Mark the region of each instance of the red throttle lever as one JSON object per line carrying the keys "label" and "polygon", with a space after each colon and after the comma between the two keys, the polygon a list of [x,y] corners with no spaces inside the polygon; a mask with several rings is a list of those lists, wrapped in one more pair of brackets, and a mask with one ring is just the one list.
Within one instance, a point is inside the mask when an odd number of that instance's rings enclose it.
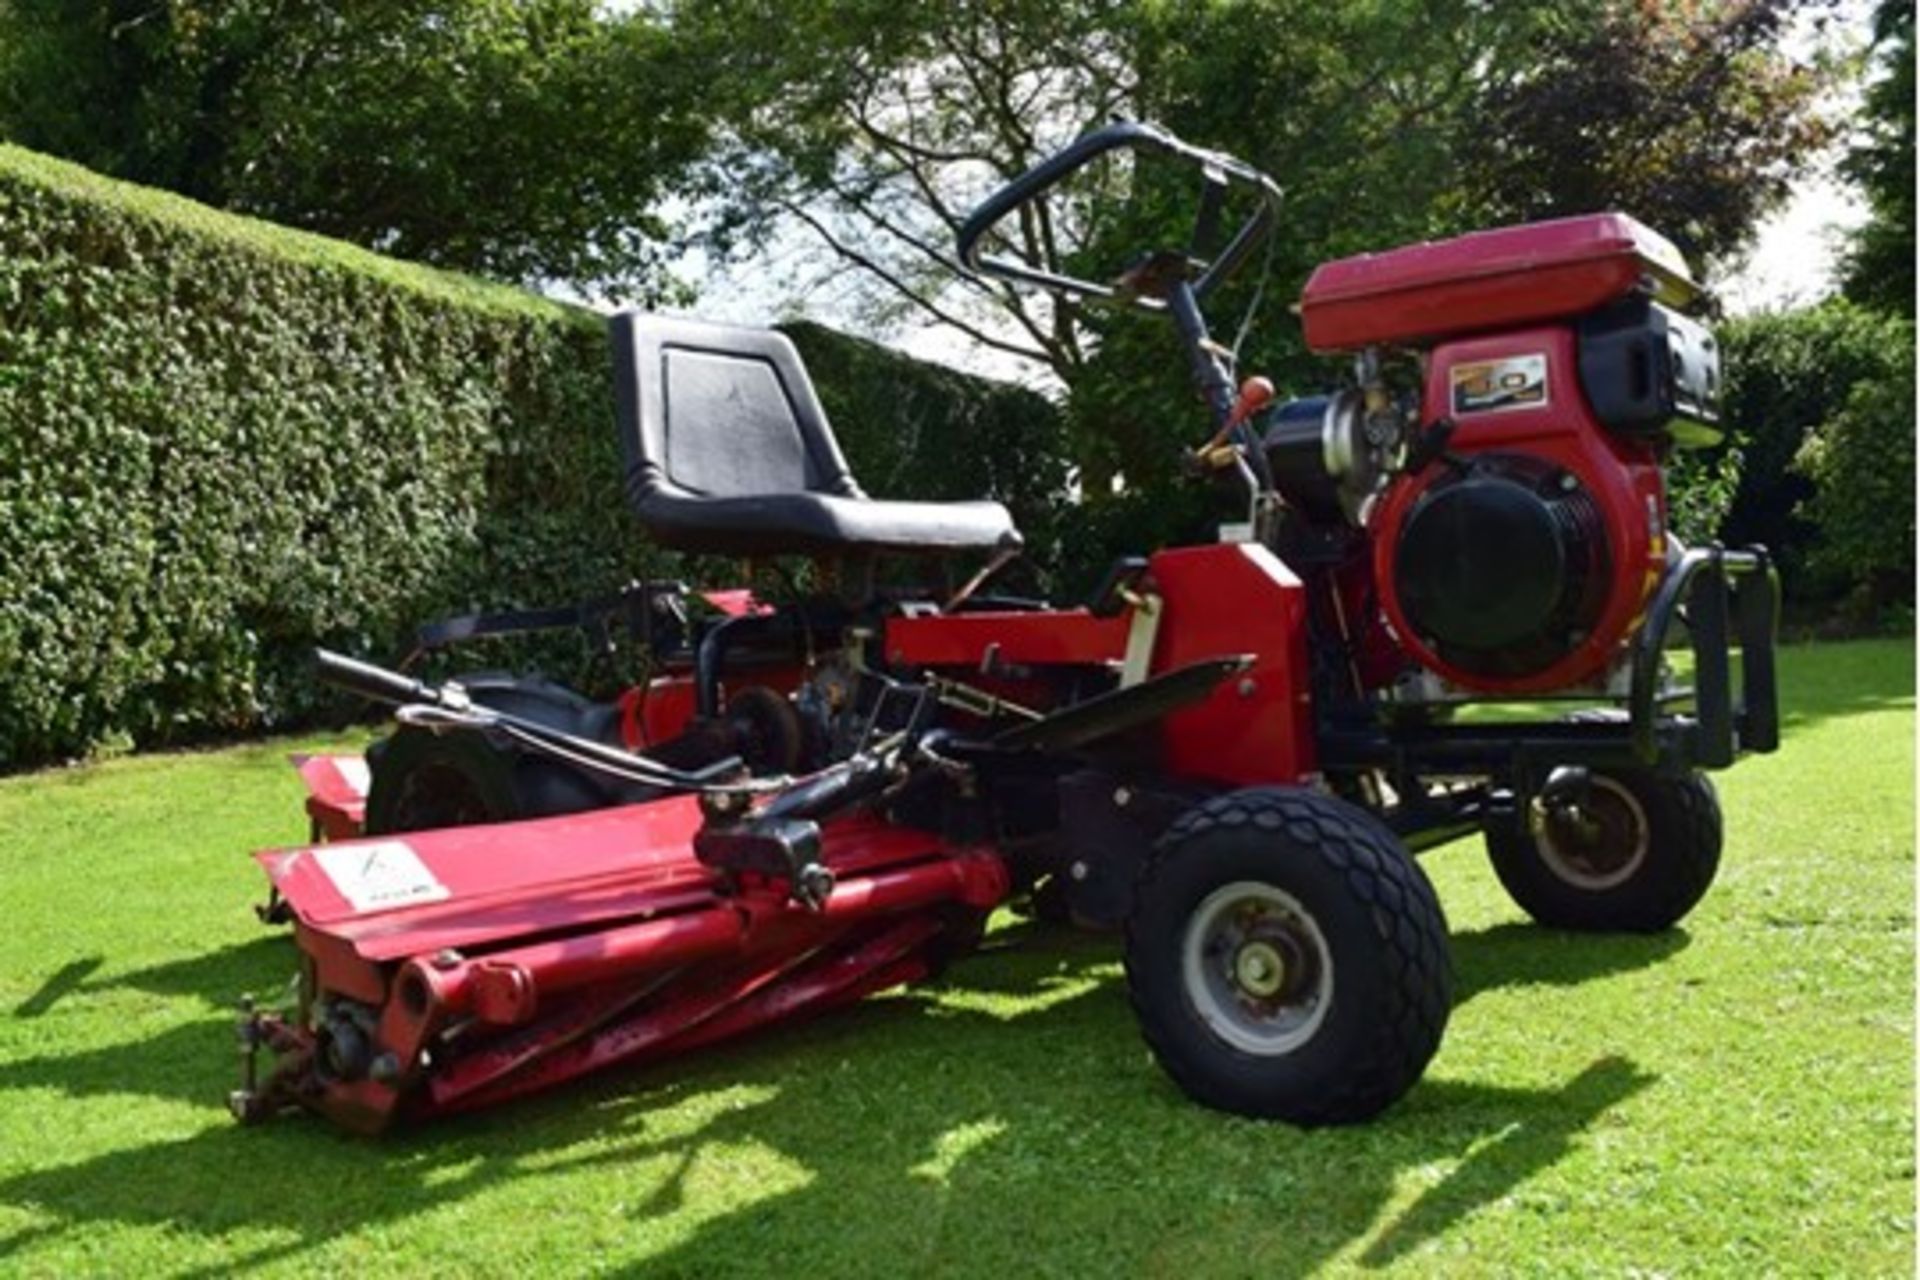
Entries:
{"label": "red throttle lever", "polygon": [[1196,458],[1209,467],[1230,465],[1232,458],[1232,447],[1226,443],[1235,430],[1256,413],[1268,406],[1276,396],[1273,383],[1265,376],[1255,376],[1244,380],[1226,419],[1206,444],[1196,451]]}

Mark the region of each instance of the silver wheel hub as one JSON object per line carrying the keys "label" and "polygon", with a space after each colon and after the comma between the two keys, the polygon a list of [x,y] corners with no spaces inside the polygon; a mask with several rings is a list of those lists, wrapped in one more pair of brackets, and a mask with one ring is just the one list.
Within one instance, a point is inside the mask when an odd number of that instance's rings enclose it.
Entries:
{"label": "silver wheel hub", "polygon": [[1334,969],[1331,952],[1315,920],[1292,895],[1263,881],[1238,881],[1210,892],[1189,917],[1182,946],[1182,980],[1188,1002],[1207,1029],[1233,1048],[1253,1055],[1276,1056],[1293,1052],[1312,1039],[1324,1021],[1333,996]]}
{"label": "silver wheel hub", "polygon": [[1536,801],[1532,824],[1535,847],[1549,871],[1565,883],[1586,891],[1603,891],[1622,885],[1641,869],[1650,851],[1650,827],[1645,810],[1633,793],[1615,779],[1597,774],[1591,778],[1589,797],[1575,809],[1546,811]]}
{"label": "silver wheel hub", "polygon": [[1263,941],[1245,943],[1238,951],[1234,964],[1235,980],[1242,989],[1258,998],[1271,998],[1284,986],[1286,972],[1285,962],[1276,947]]}

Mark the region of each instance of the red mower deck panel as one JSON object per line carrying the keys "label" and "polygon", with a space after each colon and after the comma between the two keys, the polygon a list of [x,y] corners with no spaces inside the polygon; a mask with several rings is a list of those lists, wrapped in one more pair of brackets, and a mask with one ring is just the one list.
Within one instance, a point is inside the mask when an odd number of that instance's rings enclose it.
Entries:
{"label": "red mower deck panel", "polygon": [[[348,1127],[378,1131],[397,1118],[431,1040],[452,1028],[515,1029],[513,1036],[468,1054],[454,1037],[429,1090],[406,1109],[415,1116],[533,1090],[590,1069],[686,1041],[702,1043],[871,992],[932,967],[926,952],[949,930],[952,910],[975,918],[1001,902],[1010,887],[1006,868],[992,851],[950,849],[926,834],[856,815],[828,827],[835,891],[823,910],[810,912],[770,887],[723,894],[716,874],[697,860],[690,841],[703,818],[692,796],[502,827],[474,827],[350,841],[258,855],[273,885],[291,910],[313,985],[385,1010],[370,1032],[386,1053],[354,1062],[338,1028],[331,1039],[337,1083],[311,1102]],[[636,1016],[638,996],[694,971],[705,975],[696,996]],[[278,1026],[265,1034],[283,1043],[301,1033]]]}

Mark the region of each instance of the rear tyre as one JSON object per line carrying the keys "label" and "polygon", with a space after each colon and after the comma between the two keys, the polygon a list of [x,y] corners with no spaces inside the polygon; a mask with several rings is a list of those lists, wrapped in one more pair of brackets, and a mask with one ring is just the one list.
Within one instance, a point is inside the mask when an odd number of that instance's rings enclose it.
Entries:
{"label": "rear tyre", "polygon": [[1143,1034],[1158,1063],[1191,1098],[1224,1111],[1310,1126],[1359,1122],[1379,1113],[1412,1087],[1439,1046],[1450,1008],[1451,977],[1444,918],[1430,884],[1393,834],[1365,810],[1326,795],[1287,788],[1256,788],[1215,797],[1186,812],[1163,834],[1142,873],[1125,934],[1129,994]]}
{"label": "rear tyre", "polygon": [[1515,902],[1540,924],[1576,931],[1657,933],[1682,920],[1703,897],[1717,873],[1723,838],[1722,816],[1712,783],[1700,774],[1669,776],[1642,770],[1593,772],[1588,797],[1578,812],[1549,812],[1527,803],[1509,820],[1486,828],[1486,845],[1496,875]]}
{"label": "rear tyre", "polygon": [[513,780],[513,760],[476,733],[435,734],[421,729],[403,727],[369,751],[370,783],[365,819],[366,835],[385,835],[513,820],[523,815]]}

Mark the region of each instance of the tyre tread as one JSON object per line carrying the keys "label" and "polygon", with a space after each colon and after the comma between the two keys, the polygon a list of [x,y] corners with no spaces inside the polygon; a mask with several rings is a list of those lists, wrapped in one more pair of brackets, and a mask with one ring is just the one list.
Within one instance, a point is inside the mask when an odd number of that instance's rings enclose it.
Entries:
{"label": "tyre tread", "polygon": [[1364,1049],[1338,1086],[1313,1098],[1289,1099],[1283,1107],[1260,1110],[1306,1126],[1349,1123],[1373,1116],[1412,1086],[1438,1048],[1451,1006],[1451,977],[1444,917],[1430,883],[1391,833],[1369,813],[1336,798],[1301,789],[1274,787],[1233,792],[1189,809],[1164,831],[1136,881],[1135,904],[1126,924],[1126,964],[1129,994],[1142,1033],[1157,1062],[1188,1092],[1209,1102],[1207,1082],[1196,1080],[1168,1025],[1144,1003],[1135,967],[1149,940],[1141,936],[1142,905],[1152,901],[1169,869],[1193,843],[1218,832],[1254,827],[1264,835],[1282,837],[1295,854],[1318,857],[1371,909],[1379,946],[1387,953],[1393,981],[1386,983],[1392,1004],[1376,1022]]}

